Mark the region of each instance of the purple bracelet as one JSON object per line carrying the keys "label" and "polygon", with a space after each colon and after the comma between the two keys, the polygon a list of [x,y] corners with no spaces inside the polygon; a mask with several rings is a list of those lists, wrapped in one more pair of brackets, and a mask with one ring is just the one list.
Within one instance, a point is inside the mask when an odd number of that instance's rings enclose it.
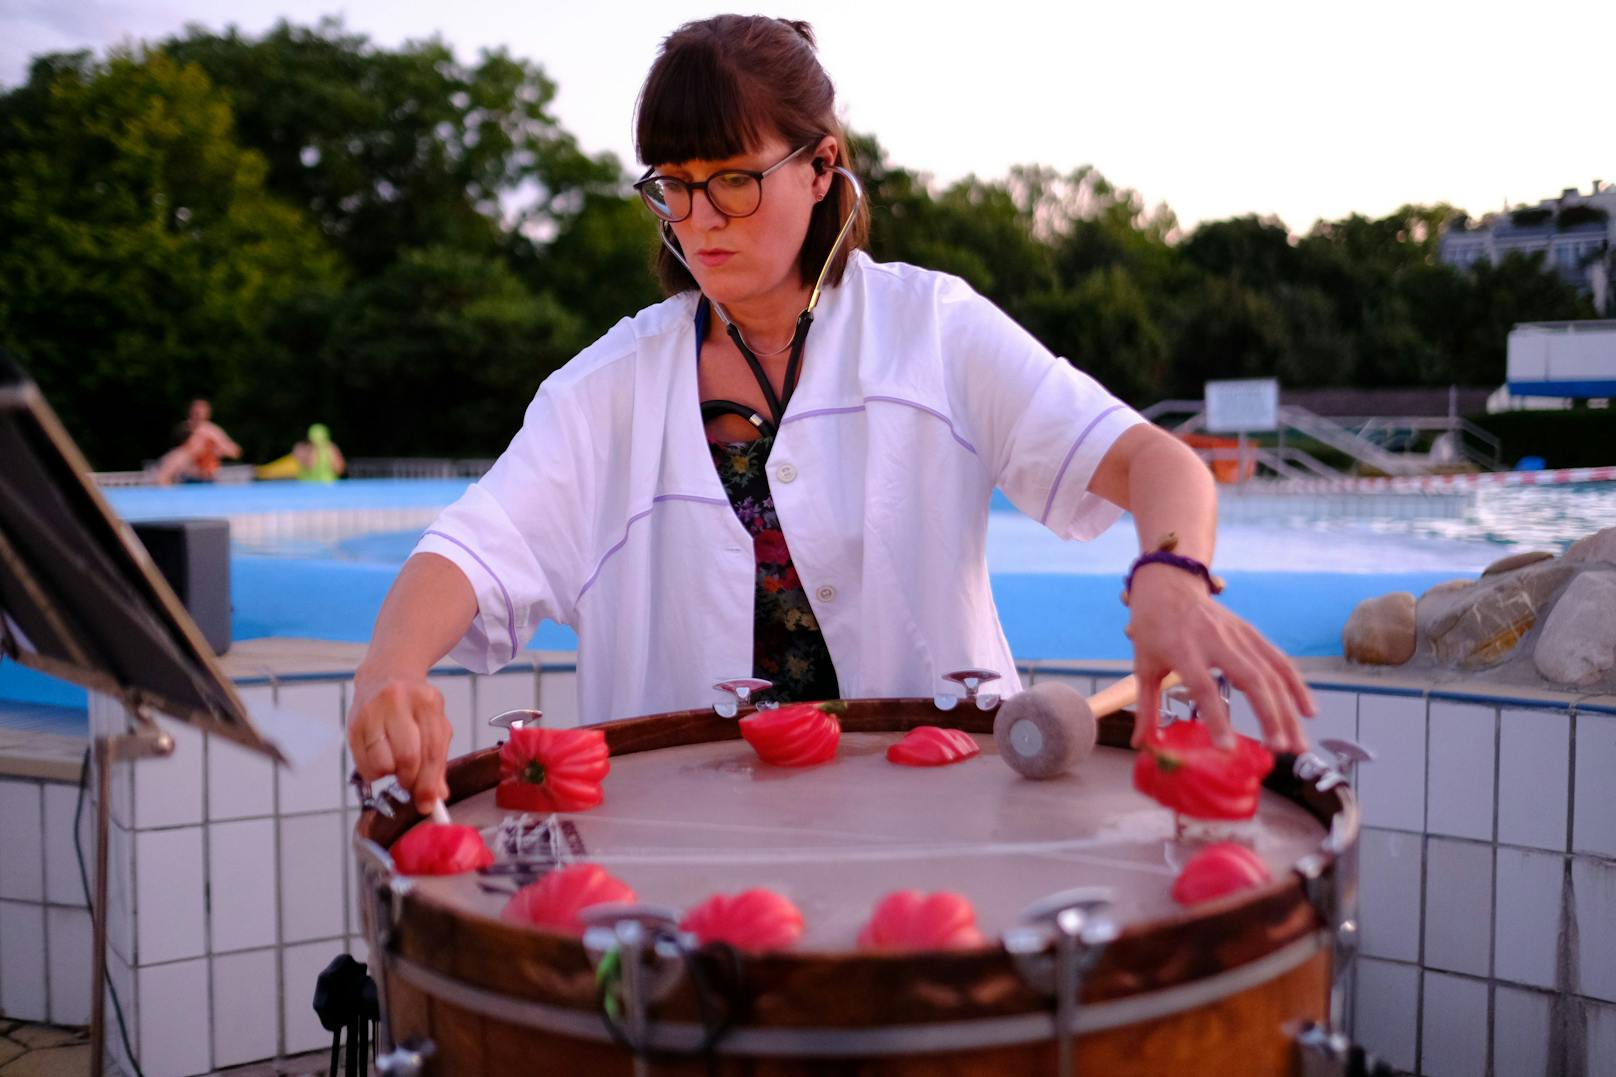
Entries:
{"label": "purple bracelet", "polygon": [[1169,536],[1171,543],[1164,540],[1163,547],[1143,554],[1133,562],[1127,575],[1121,598],[1124,605],[1128,605],[1134,576],[1141,567],[1150,564],[1166,564],[1201,577],[1207,585],[1210,594],[1217,595],[1225,589],[1222,580],[1212,575],[1204,563],[1189,557],[1171,552],[1171,545],[1176,545],[1176,540]]}

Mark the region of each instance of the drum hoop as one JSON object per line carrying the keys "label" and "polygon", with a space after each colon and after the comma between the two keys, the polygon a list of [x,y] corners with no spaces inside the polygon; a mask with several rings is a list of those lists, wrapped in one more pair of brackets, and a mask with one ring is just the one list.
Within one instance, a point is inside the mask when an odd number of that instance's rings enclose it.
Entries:
{"label": "drum hoop", "polygon": [[[715,1053],[753,1057],[812,1057],[823,1058],[929,1054],[1014,1046],[1054,1040],[1058,1022],[1051,1012],[1037,1012],[1011,1016],[876,1027],[736,1027],[714,1047]],[[1304,936],[1264,956],[1209,977],[1161,990],[1078,1006],[1073,1032],[1082,1035],[1136,1025],[1197,1009],[1271,982],[1302,966],[1329,946],[1330,933],[1320,930]],[[434,999],[481,1017],[561,1036],[607,1043],[614,1042],[597,1013],[514,998],[460,981],[400,956],[383,957],[385,969]],[[647,1027],[648,1049],[653,1052],[691,1053],[708,1038],[702,1025],[686,1022],[651,1021]]]}

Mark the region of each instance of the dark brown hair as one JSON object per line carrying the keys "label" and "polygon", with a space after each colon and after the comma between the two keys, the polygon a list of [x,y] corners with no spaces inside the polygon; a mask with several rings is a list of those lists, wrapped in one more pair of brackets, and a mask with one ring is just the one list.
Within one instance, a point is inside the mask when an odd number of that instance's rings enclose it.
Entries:
{"label": "dark brown hair", "polygon": [[[756,16],[723,15],[683,25],[665,40],[642,88],[637,106],[636,145],[640,161],[647,166],[693,160],[715,160],[745,154],[775,133],[791,149],[834,135],[840,156],[835,163],[854,169],[852,149],[835,115],[834,87],[818,60],[809,23]],[[833,180],[828,197],[815,205],[798,263],[803,283],[814,283],[855,200],[850,184]],[[669,296],[698,287],[691,274],[658,242],[654,269]],[[869,209],[861,203],[847,239],[827,272],[826,284],[839,284],[850,252],[867,244]]]}

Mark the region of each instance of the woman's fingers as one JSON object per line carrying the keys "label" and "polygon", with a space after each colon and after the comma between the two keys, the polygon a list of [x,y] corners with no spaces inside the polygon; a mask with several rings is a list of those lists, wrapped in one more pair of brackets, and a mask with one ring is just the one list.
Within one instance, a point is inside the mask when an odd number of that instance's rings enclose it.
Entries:
{"label": "woman's fingers", "polygon": [[1136,749],[1143,747],[1146,739],[1159,722],[1161,683],[1165,675],[1164,671],[1156,667],[1143,667],[1136,664],[1135,671],[1138,693],[1134,706],[1135,714],[1134,728],[1131,740],[1132,747]]}
{"label": "woman's fingers", "polygon": [[433,803],[447,798],[446,767],[451,729],[445,717],[441,693],[422,680],[412,682],[399,680],[388,683],[362,700],[349,718],[349,745],[359,776],[369,781],[391,774],[396,777],[400,785],[411,792],[419,809],[427,812]]}

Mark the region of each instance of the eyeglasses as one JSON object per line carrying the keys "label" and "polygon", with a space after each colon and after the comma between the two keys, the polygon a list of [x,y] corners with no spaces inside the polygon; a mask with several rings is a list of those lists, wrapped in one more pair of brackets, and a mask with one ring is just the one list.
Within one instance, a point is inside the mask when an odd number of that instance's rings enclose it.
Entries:
{"label": "eyeglasses", "polygon": [[727,169],[715,172],[702,182],[689,182],[671,177],[652,175],[650,170],[634,187],[653,214],[663,221],[677,223],[689,217],[693,207],[693,191],[704,190],[712,206],[725,216],[733,218],[747,217],[755,213],[761,204],[763,179],[780,168],[816,143],[810,142],[800,146],[777,163],[762,171]]}

